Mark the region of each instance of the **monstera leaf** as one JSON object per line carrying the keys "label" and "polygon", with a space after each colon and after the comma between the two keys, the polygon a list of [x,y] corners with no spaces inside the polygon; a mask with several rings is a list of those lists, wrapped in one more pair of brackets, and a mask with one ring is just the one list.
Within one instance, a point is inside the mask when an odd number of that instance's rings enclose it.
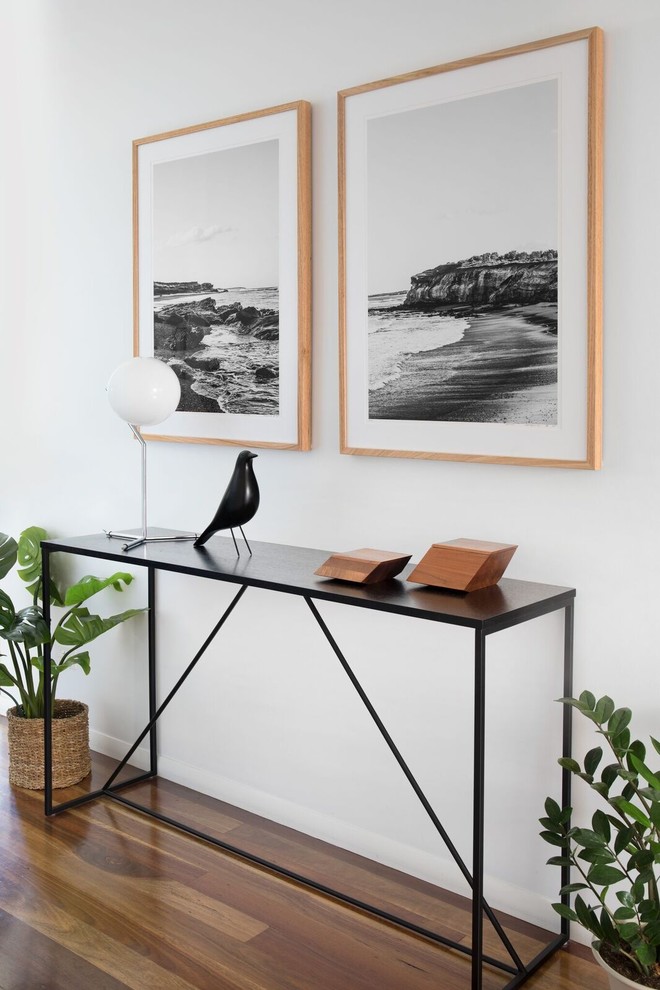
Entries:
{"label": "monstera leaf", "polygon": [[5,594],[0,592],[0,637],[12,642],[22,643],[29,648],[34,648],[48,641],[50,637],[49,629],[44,619],[40,608],[36,606],[30,606],[19,611],[8,622],[9,610],[6,606],[7,602],[11,603]]}
{"label": "monstera leaf", "polygon": [[[84,651],[73,655],[69,656],[58,664],[55,660],[51,660],[51,676],[55,676],[67,669],[75,665],[81,666],[85,674],[89,674],[90,670],[90,657],[88,651]],[[43,672],[44,666],[44,662],[43,657],[36,657],[31,660],[32,666],[36,668],[39,672]]]}
{"label": "monstera leaf", "polygon": [[64,606],[70,606],[80,604],[107,587],[111,586],[118,591],[123,591],[123,585],[129,585],[133,579],[132,575],[126,572],[117,572],[106,579],[101,579],[91,575],[86,576],[66,590],[64,601]]}
{"label": "monstera leaf", "polygon": [[[18,573],[24,582],[28,585],[27,590],[32,596],[37,590],[39,599],[43,599],[40,584],[42,577],[42,556],[40,542],[48,538],[48,534],[43,528],[34,526],[25,530],[20,534],[18,544],[18,562],[20,566]],[[60,593],[53,580],[50,582],[50,598],[51,604],[62,605],[63,601]]]}
{"label": "monstera leaf", "polygon": [[82,607],[76,609],[55,632],[55,639],[61,646],[78,647],[84,646],[115,626],[146,610],[144,609],[131,609],[116,615],[104,619],[97,615],[90,614],[88,608]]}
{"label": "monstera leaf", "polygon": [[11,537],[4,533],[0,533],[0,579],[4,577],[12,568],[16,562],[18,547],[16,541]]}
{"label": "monstera leaf", "polygon": [[19,575],[25,583],[30,584],[40,579],[42,571],[41,551],[40,542],[48,538],[45,530],[35,526],[25,530],[19,535],[18,549]]}
{"label": "monstera leaf", "polygon": [[0,636],[3,631],[11,627],[15,620],[15,610],[12,601],[6,593],[0,590]]}

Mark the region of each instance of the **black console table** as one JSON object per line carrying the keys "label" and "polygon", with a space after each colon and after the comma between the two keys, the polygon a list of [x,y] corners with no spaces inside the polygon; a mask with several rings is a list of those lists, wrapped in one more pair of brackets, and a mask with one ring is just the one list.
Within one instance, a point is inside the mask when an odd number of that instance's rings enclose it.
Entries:
{"label": "black console table", "polygon": [[[50,678],[45,678],[45,813],[49,816],[101,797],[111,798],[269,870],[471,957],[471,990],[481,990],[484,965],[492,966],[511,977],[501,990],[517,988],[568,939],[568,922],[562,919],[561,930],[531,962],[524,964],[484,896],[484,786],[486,642],[489,635],[557,610],[564,610],[563,695],[572,695],[572,672],[574,589],[506,579],[496,586],[466,595],[404,583],[409,567],[400,578],[367,587],[316,578],[313,571],[330,555],[326,551],[254,542],[252,555],[237,556],[229,538],[216,537],[208,546],[196,549],[189,543],[151,543],[125,554],[104,534],[43,542],[44,615],[50,623],[50,598],[49,557],[56,552],[121,562],[124,566],[148,568],[148,598],[149,721],[112,774],[99,789],[57,805],[53,805]],[[131,785],[157,775],[157,721],[250,586],[302,597],[368,712],[472,891],[472,938],[470,948],[284,868],[131,800],[124,792]],[[464,627],[474,634],[473,856],[471,870],[466,865],[316,607],[319,600]],[[164,701],[158,707],[156,696],[156,571],[188,574],[238,585],[238,591]],[[150,740],[150,770],[118,784],[116,778],[147,735]],[[483,918],[488,917],[507,951],[510,961],[504,962],[483,953]],[[562,755],[571,755],[571,709],[564,706]],[[564,805],[570,804],[570,773],[563,771],[562,794]],[[563,868],[562,885],[568,883],[568,868]],[[50,652],[46,645],[44,663],[49,668]]]}

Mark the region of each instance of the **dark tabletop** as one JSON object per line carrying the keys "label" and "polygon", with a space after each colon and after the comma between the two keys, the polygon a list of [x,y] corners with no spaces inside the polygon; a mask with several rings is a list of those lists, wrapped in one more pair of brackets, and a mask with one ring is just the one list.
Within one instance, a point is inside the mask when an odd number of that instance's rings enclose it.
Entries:
{"label": "dark tabletop", "polygon": [[[314,572],[330,555],[330,551],[251,541],[253,555],[249,556],[243,542],[239,541],[241,556],[237,557],[231,538],[215,535],[205,546],[195,549],[191,542],[147,544],[124,553],[121,540],[111,539],[104,534],[92,535],[45,541],[43,545],[50,552],[62,551],[120,562],[126,569],[143,566],[267,589],[437,621],[493,632],[568,606],[575,596],[575,589],[503,578],[496,586],[470,593],[461,593],[408,583],[405,579],[415,565],[410,564],[398,578],[372,585],[361,585],[316,577]],[[152,535],[174,535],[168,530],[149,530]]]}

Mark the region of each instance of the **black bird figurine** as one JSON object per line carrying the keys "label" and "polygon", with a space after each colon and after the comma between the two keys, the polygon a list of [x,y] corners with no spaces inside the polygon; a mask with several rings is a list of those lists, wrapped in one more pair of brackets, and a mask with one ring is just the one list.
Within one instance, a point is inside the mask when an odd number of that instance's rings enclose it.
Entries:
{"label": "black bird figurine", "polygon": [[239,528],[251,556],[253,554],[241,526],[254,517],[259,506],[260,498],[259,488],[254,472],[252,462],[257,455],[247,450],[243,450],[239,454],[229,483],[217,510],[211,522],[194,542],[193,547],[201,547],[216,532],[229,527],[238,557],[240,554],[233,530],[235,526]]}

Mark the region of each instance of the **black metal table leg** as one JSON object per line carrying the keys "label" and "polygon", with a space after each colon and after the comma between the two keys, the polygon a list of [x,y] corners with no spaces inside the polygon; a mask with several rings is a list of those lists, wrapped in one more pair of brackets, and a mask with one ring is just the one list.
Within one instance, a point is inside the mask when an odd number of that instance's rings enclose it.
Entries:
{"label": "black metal table leg", "polygon": [[485,716],[485,633],[478,629],[475,634],[474,699],[473,806],[473,851],[472,876],[472,990],[482,990],[483,946],[484,849]]}
{"label": "black metal table leg", "polygon": [[[572,601],[564,610],[564,659],[563,682],[563,697],[571,697],[573,692],[573,653],[574,631],[574,605]],[[563,705],[562,742],[562,755],[570,758],[572,750],[572,720],[573,708],[569,705]],[[571,802],[572,773],[568,770],[562,767],[562,807],[569,807]],[[561,869],[561,882],[563,887],[570,883],[570,865],[563,865]],[[561,918],[561,932],[568,939],[570,932],[570,921],[566,918]],[[561,898],[562,903],[569,906],[570,894],[564,894]],[[570,829],[570,821],[566,824]]]}
{"label": "black metal table leg", "polygon": [[[50,672],[51,658],[51,645],[49,639],[43,646],[43,657],[44,671],[43,675],[44,689],[44,783],[45,815],[51,815],[53,810],[52,795],[52,697]],[[50,631],[50,552],[44,547],[42,553],[42,573],[43,615],[46,626]]]}
{"label": "black metal table leg", "polygon": [[150,735],[150,769],[153,776],[157,774],[158,751],[157,734],[157,723],[154,717],[156,712],[157,705],[156,660],[156,594],[155,589],[156,575],[155,568],[149,566],[148,571],[148,664],[149,686],[149,720],[151,724]]}

